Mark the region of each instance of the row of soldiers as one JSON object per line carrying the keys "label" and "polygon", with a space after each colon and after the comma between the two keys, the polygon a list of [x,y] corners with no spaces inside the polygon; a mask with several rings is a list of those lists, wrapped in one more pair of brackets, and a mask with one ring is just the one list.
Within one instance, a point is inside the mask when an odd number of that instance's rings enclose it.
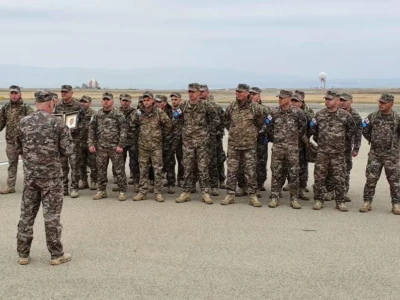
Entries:
{"label": "row of soldiers", "polygon": [[[348,211],[345,202],[351,200],[345,195],[348,191],[352,159],[358,155],[362,133],[372,145],[367,168],[367,181],[364,191],[364,204],[360,211],[365,212],[370,211],[377,181],[384,166],[391,187],[392,211],[399,214],[398,145],[398,115],[392,110],[394,95],[383,94],[379,101],[379,111],[369,115],[363,122],[359,114],[351,107],[352,95],[328,91],[324,98],[326,107],[316,114],[304,103],[304,93],[282,90],[279,95],[279,107],[273,108],[262,105],[259,88],[240,83],[236,90],[236,99],[224,111],[209,94],[207,86],[194,83],[188,86],[189,101],[182,101],[179,93],[170,94],[172,106],[168,104],[167,97],[146,92],[142,95],[137,108],[131,107],[132,101],[130,94],[120,94],[120,108],[114,108],[113,94],[104,92],[102,99],[102,109],[96,112],[90,108],[91,98],[85,95],[79,100],[72,98],[73,92],[71,85],[63,85],[61,89],[62,99],[54,108],[53,114],[78,113],[78,125],[70,130],[74,147],[73,155],[62,157],[64,194],[78,197],[78,188],[88,188],[87,165],[91,168],[91,188],[99,190],[93,199],[99,200],[106,197],[107,173],[108,161],[112,160],[113,172],[120,200],[126,200],[127,181],[125,173],[125,161],[129,153],[132,181],[138,194],[132,198],[137,201],[148,199],[149,183],[154,180],[154,199],[160,202],[165,201],[162,195],[163,179],[165,175],[169,193],[174,193],[176,156],[178,164],[178,185],[182,186],[182,193],[176,203],[191,201],[191,194],[198,180],[202,193],[201,199],[208,204],[213,203],[211,195],[218,195],[218,187],[227,189],[227,195],[221,204],[225,205],[234,203],[236,196],[248,194],[250,204],[256,207],[262,206],[257,197],[264,188],[269,143],[273,143],[271,166],[272,173],[270,202],[268,206],[272,208],[279,207],[283,184],[287,178],[290,195],[290,206],[296,209],[302,208],[298,199],[308,200],[307,191],[308,169],[307,155],[316,145],[314,200],[313,210],[322,210],[325,200],[335,199],[337,210]],[[21,98],[16,101],[13,97],[21,93],[19,87],[13,85],[10,89],[10,104],[3,107],[2,115],[9,116],[0,120],[1,130],[7,125],[7,152],[10,161],[8,185],[1,193],[14,193],[18,153],[14,150],[12,141],[18,121],[10,122],[32,112],[31,108],[24,103]],[[228,142],[227,181],[225,186],[224,166],[225,156],[222,145],[222,139],[226,128],[229,133]],[[68,189],[69,166],[71,167],[71,190]]]}

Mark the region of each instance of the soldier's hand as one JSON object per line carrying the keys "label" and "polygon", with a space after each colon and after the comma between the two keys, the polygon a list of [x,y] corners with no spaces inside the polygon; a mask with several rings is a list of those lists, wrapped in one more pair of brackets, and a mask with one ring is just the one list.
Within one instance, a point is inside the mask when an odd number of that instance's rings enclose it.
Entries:
{"label": "soldier's hand", "polygon": [[89,151],[92,153],[95,153],[96,152],[96,148],[94,146],[90,146],[92,147],[89,147]]}
{"label": "soldier's hand", "polygon": [[357,151],[353,151],[352,153],[352,157],[357,157],[358,156],[358,152]]}
{"label": "soldier's hand", "polygon": [[118,146],[117,145],[116,152],[119,153],[123,153],[123,148],[122,148]]}

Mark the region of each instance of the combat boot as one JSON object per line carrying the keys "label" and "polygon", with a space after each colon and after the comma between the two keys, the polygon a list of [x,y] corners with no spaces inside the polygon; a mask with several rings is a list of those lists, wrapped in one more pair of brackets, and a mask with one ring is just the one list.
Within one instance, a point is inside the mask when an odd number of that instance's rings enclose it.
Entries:
{"label": "combat boot", "polygon": [[132,177],[129,178],[127,183],[129,184],[127,185],[133,185],[134,183],[134,181]]}
{"label": "combat boot", "polygon": [[346,194],[344,197],[345,202],[351,202],[351,198],[349,198]]}
{"label": "combat boot", "polygon": [[398,215],[400,215],[400,205],[399,203],[396,203],[392,204],[392,210],[393,214]]}
{"label": "combat boot", "polygon": [[259,202],[257,197],[256,194],[250,194],[249,197],[249,205],[252,205],[254,207],[260,207],[262,206],[261,202]]}
{"label": "combat boot", "polygon": [[222,189],[226,189],[226,185],[224,181],[220,181],[219,188]]}
{"label": "combat boot", "polygon": [[206,203],[207,204],[213,204],[213,200],[211,198],[209,193],[207,192],[202,192],[202,201]]}
{"label": "combat boot", "polygon": [[309,187],[305,187],[304,189],[306,193],[307,191],[307,193],[311,191],[307,188]]}
{"label": "combat boot", "polygon": [[310,200],[308,199],[310,198],[306,195],[305,190],[304,188],[300,188],[299,193],[299,199],[306,201]]}
{"label": "combat boot", "polygon": [[213,196],[219,196],[219,193],[217,188],[211,188],[211,193],[209,193]]}
{"label": "combat boot", "polygon": [[118,186],[114,186],[113,188],[112,186],[112,191],[115,192],[119,192],[119,190],[120,190]]}
{"label": "combat boot", "polygon": [[323,207],[323,202],[319,200],[315,200],[315,203],[312,207],[313,210],[321,210],[324,206]]}
{"label": "combat boot", "polygon": [[239,188],[237,192],[235,194],[236,197],[242,197],[248,194],[247,193],[245,190],[246,189]]}
{"label": "combat boot", "polygon": [[234,204],[235,202],[235,194],[227,194],[225,198],[221,201],[221,205],[225,205]]}
{"label": "combat boot", "polygon": [[72,189],[70,195],[71,198],[78,198],[79,196],[78,190]]}
{"label": "combat boot", "polygon": [[281,189],[284,191],[286,192],[291,190],[290,189],[289,184],[288,184]]}
{"label": "combat boot", "polygon": [[335,200],[335,193],[334,191],[330,191],[326,193],[324,197],[324,201],[330,201]]}
{"label": "combat boot", "polygon": [[197,190],[195,185],[193,188],[192,186],[191,193],[197,193]]}
{"label": "combat boot", "polygon": [[175,192],[175,187],[173,186],[169,186],[168,189],[168,194],[174,194]]}
{"label": "combat boot", "polygon": [[63,263],[69,262],[72,258],[71,254],[65,253],[64,255],[56,259],[52,259],[51,261],[51,265],[59,265]]}
{"label": "combat boot", "polygon": [[260,190],[257,190],[256,194],[257,198],[261,198],[262,196]]}
{"label": "combat boot", "polygon": [[133,197],[133,201],[140,201],[145,200],[147,199],[147,195],[143,193],[139,192],[136,196]]}
{"label": "combat boot", "polygon": [[66,189],[64,189],[63,194],[65,196],[69,196],[69,193],[68,188]]}
{"label": "combat boot", "polygon": [[298,200],[291,200],[290,202],[290,206],[294,209],[301,209],[301,205],[296,201]]}
{"label": "combat boot", "polygon": [[18,259],[18,263],[21,265],[25,265],[29,264],[30,260],[30,257],[29,256],[25,258],[19,257]]}
{"label": "combat boot", "polygon": [[164,202],[165,200],[162,195],[161,193],[155,193],[154,196],[154,200],[156,200],[158,202]]}
{"label": "combat boot", "polygon": [[86,180],[81,180],[79,183],[78,189],[80,190],[87,189],[89,188],[88,181]]}
{"label": "combat boot", "polygon": [[368,212],[372,210],[372,206],[370,201],[364,201],[364,202],[362,206],[359,210],[359,211],[363,213]]}
{"label": "combat boot", "polygon": [[106,191],[98,191],[96,195],[91,199],[95,200],[99,200],[103,198],[107,198],[107,194]]}
{"label": "combat boot", "polygon": [[150,181],[148,189],[149,192],[152,193],[154,192],[154,181]]}
{"label": "combat boot", "polygon": [[188,192],[182,192],[180,196],[174,201],[177,203],[183,203],[189,201],[191,201],[191,194]]}
{"label": "combat boot", "polygon": [[183,183],[183,180],[178,180],[177,186],[180,187],[182,187]]}
{"label": "combat boot", "polygon": [[270,204],[269,202],[268,207],[273,208],[277,208],[275,207],[279,206],[279,202],[278,199],[271,199]]}
{"label": "combat boot", "polygon": [[260,187],[260,191],[266,191],[266,189],[264,185]]}
{"label": "combat boot", "polygon": [[95,182],[91,182],[89,189],[92,190],[96,190],[97,188],[97,183]]}
{"label": "combat boot", "polygon": [[127,199],[126,193],[124,192],[120,192],[118,198],[119,201],[126,201]]}
{"label": "combat boot", "polygon": [[336,209],[337,209],[342,212],[347,212],[348,210],[348,209],[345,204],[345,202],[338,202],[336,205]]}
{"label": "combat boot", "polygon": [[15,193],[15,188],[6,186],[5,188],[0,190],[0,194],[8,194]]}

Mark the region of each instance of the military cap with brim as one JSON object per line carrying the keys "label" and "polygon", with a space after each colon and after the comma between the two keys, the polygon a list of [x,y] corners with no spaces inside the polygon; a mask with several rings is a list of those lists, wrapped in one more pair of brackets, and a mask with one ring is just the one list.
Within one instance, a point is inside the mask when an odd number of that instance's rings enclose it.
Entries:
{"label": "military cap with brim", "polygon": [[281,90],[279,94],[275,97],[285,98],[294,96],[292,95],[294,94],[290,91],[285,90]]}
{"label": "military cap with brim", "polygon": [[239,83],[236,89],[236,91],[243,92],[248,92],[250,88],[249,89],[249,85],[241,83]]}
{"label": "military cap with brim", "polygon": [[299,94],[303,99],[305,96],[305,92],[300,90],[296,90],[295,93],[295,94]]}
{"label": "military cap with brim", "polygon": [[250,89],[250,93],[260,94],[262,91],[259,87],[251,87]]}
{"label": "military cap with brim", "polygon": [[291,99],[296,101],[297,102],[302,102],[303,100],[300,94],[293,94],[293,95]]}
{"label": "military cap with brim", "polygon": [[120,100],[126,100],[131,101],[132,98],[131,95],[127,94],[120,94]]}
{"label": "military cap with brim", "polygon": [[340,95],[340,99],[345,100],[345,101],[352,100],[352,95],[347,93],[343,93]]}
{"label": "military cap with brim", "polygon": [[337,97],[340,97],[340,94],[336,91],[332,90],[328,90],[326,93],[326,96],[325,94],[324,99],[327,99],[332,100]]}
{"label": "military cap with brim", "polygon": [[15,92],[19,93],[21,92],[21,88],[20,87],[16,85],[12,85],[11,87],[10,85],[10,92]]}
{"label": "military cap with brim", "polygon": [[379,101],[383,101],[387,103],[389,102],[393,102],[394,100],[394,95],[387,93],[383,93],[379,100]]}
{"label": "military cap with brim", "polygon": [[153,99],[154,99],[154,98],[153,94],[149,91],[145,91],[143,94],[143,98],[147,97]]}
{"label": "military cap with brim", "polygon": [[170,97],[174,97],[181,98],[181,94],[178,92],[173,92],[175,93],[171,93],[170,96]]}
{"label": "military cap with brim", "polygon": [[34,95],[36,102],[41,103],[42,103],[54,100],[53,99],[53,93],[47,90],[38,90],[38,91],[34,93]]}
{"label": "military cap with brim", "polygon": [[108,92],[105,92],[104,94],[103,92],[102,99],[106,99],[113,100],[113,94]]}
{"label": "military cap with brim", "polygon": [[200,90],[201,92],[206,91],[210,90],[208,89],[208,85],[206,84],[201,84],[200,86]]}
{"label": "military cap with brim", "polygon": [[188,91],[193,91],[195,92],[200,90],[200,84],[198,83],[190,83],[188,86]]}
{"label": "military cap with brim", "polygon": [[72,91],[72,86],[70,85],[62,85],[61,88],[61,92],[68,92]]}
{"label": "military cap with brim", "polygon": [[89,96],[83,95],[81,99],[79,100],[82,101],[83,101],[87,103],[91,103],[92,102],[92,98]]}

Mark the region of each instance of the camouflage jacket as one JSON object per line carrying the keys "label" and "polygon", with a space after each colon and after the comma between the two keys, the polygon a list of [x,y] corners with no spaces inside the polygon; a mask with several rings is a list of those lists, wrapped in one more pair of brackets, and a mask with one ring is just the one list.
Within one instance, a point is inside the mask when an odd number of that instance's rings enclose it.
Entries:
{"label": "camouflage jacket", "polygon": [[325,153],[344,153],[346,145],[346,140],[350,140],[354,134],[355,129],[355,124],[351,115],[343,109],[338,108],[336,112],[329,112],[327,108],[325,108],[316,113],[315,117],[309,122],[310,132],[314,140],[318,145],[318,151]]}
{"label": "camouflage jacket", "polygon": [[362,134],[362,128],[363,130],[362,123],[362,119],[359,113],[354,109],[350,107],[350,111],[349,112],[352,116],[356,127],[354,133],[353,138],[352,136],[351,140],[346,141],[346,150],[351,152],[353,150],[357,152],[359,152],[360,146],[361,146]]}
{"label": "camouflage jacket", "polygon": [[153,106],[151,111],[149,113],[145,110],[138,110],[134,117],[134,123],[136,132],[138,132],[138,142],[139,148],[148,150],[159,149],[163,147],[163,133],[169,134],[171,129],[172,125],[171,121],[165,112],[158,108]]}
{"label": "camouflage jacket", "polygon": [[301,140],[305,143],[307,143],[308,139],[306,135],[307,127],[307,119],[306,115],[302,109],[295,107],[291,107],[287,110],[284,110],[280,107],[275,107],[271,112],[266,119],[267,134],[270,140],[272,140],[274,147],[283,147],[289,149],[299,149],[299,141]]}
{"label": "camouflage jacket", "polygon": [[126,146],[138,145],[137,144],[137,133],[135,129],[134,120],[137,111],[135,108],[131,107],[130,108],[126,110],[121,106],[120,105],[119,109],[124,115],[126,119],[128,127],[127,132],[127,137]]}
{"label": "camouflage jacket", "polygon": [[91,108],[88,108],[86,111],[81,109],[81,114],[80,121],[78,124],[80,144],[81,147],[89,147],[88,141],[89,131],[89,124],[93,115],[97,112]]}
{"label": "camouflage jacket", "polygon": [[106,148],[115,148],[118,146],[124,148],[126,144],[127,134],[128,125],[124,115],[120,112],[118,108],[114,108],[110,112],[105,112],[102,108],[94,114],[90,122],[89,127],[89,140],[88,138],[89,147],[93,146],[97,147]]}
{"label": "camouflage jacket", "polygon": [[72,140],[68,129],[60,119],[44,111],[40,110],[35,112],[31,115],[23,118],[20,123],[16,140],[17,149],[22,151],[23,164],[24,174],[26,179],[43,178],[54,178],[63,177],[60,157],[72,155],[74,152]]}
{"label": "camouflage jacket", "polygon": [[1,108],[0,117],[0,132],[6,127],[6,132],[5,136],[7,143],[14,143],[17,135],[19,123],[22,118],[33,113],[34,110],[21,99],[15,103],[11,101],[7,103]]}
{"label": "camouflage jacket", "polygon": [[[263,129],[259,131],[257,139],[257,144],[260,145],[264,144],[268,144],[269,141],[268,136],[266,130],[267,129],[263,127]],[[264,105],[261,101],[257,103],[262,107],[264,118],[265,119],[272,111],[270,107],[265,105]]]}
{"label": "camouflage jacket", "polygon": [[371,145],[371,151],[377,154],[384,155],[392,155],[398,158],[399,152],[400,126],[400,115],[394,111],[389,115],[384,115],[379,111],[369,114],[364,120],[362,124],[363,129],[362,130],[363,135]]}
{"label": "camouflage jacket", "polygon": [[[78,112],[77,123],[78,124],[77,128],[79,128],[79,124],[81,115],[79,113],[81,109],[79,102],[80,101],[73,97],[69,103],[65,103],[63,99],[60,100],[57,104],[54,109],[53,114],[66,114],[76,112]],[[79,130],[74,129],[70,129],[71,133],[73,139],[75,140],[79,139]]]}
{"label": "camouflage jacket", "polygon": [[[220,120],[221,120],[223,120],[224,116],[224,111],[222,107],[215,101],[213,95],[210,95],[207,100],[203,100],[207,102],[213,107],[217,114]],[[221,121],[220,124],[219,128],[217,128],[217,138],[221,139],[224,136],[225,132],[225,128],[223,122]]]}
{"label": "camouflage jacket", "polygon": [[185,147],[198,147],[201,145],[210,143],[210,136],[217,136],[217,129],[220,125],[220,120],[216,112],[212,106],[208,102],[204,101],[199,101],[197,104],[193,105],[188,101],[185,101],[181,106],[182,115],[179,118],[183,118],[182,133],[182,141]]}
{"label": "camouflage jacket", "polygon": [[260,105],[256,103],[253,103],[249,100],[242,104],[240,104],[237,100],[233,102],[226,108],[224,116],[224,125],[229,132],[228,142],[228,146],[233,147],[239,150],[244,150],[256,147],[257,143],[257,137],[259,132],[263,126],[265,118],[265,109]]}

